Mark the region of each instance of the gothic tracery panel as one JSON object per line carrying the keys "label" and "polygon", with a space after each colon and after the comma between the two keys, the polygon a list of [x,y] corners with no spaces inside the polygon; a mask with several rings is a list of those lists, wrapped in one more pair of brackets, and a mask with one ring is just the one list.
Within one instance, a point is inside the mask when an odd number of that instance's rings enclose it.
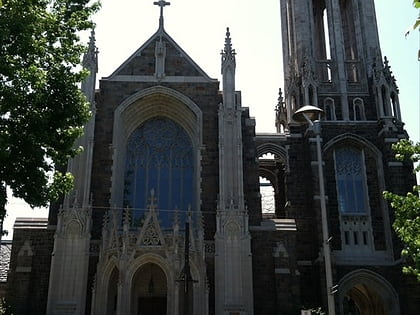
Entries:
{"label": "gothic tracery panel", "polygon": [[124,206],[132,208],[135,221],[140,222],[144,216],[151,190],[155,192],[158,204],[157,209],[161,226],[168,228],[172,226],[175,210],[179,209],[181,225],[185,219],[187,209],[194,204],[194,191],[193,178],[194,174],[193,151],[192,141],[182,127],[168,118],[157,117],[147,121],[136,129],[130,136],[127,142],[124,188]]}

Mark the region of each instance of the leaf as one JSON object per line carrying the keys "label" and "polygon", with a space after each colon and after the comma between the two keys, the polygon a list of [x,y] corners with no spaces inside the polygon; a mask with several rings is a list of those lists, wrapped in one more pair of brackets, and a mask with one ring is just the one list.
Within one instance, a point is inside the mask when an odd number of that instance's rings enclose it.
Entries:
{"label": "leaf", "polygon": [[[405,264],[403,272],[415,275],[420,282],[420,194],[420,185],[415,185],[412,191],[403,196],[388,192],[383,193],[385,199],[389,201],[395,213],[395,219],[393,223],[393,227],[399,239],[404,243],[404,247],[401,252],[401,256],[405,258]],[[392,146],[393,149],[396,153],[396,159],[407,162],[415,162],[420,160],[420,143],[415,144],[408,140],[402,140]],[[420,171],[419,166],[414,171]]]}
{"label": "leaf", "polygon": [[1,97],[0,110],[0,217],[4,214],[7,197],[3,194],[6,186],[10,187],[14,196],[22,198],[32,206],[45,206],[50,201],[69,191],[72,185],[72,179],[70,175],[58,172],[62,166],[67,164],[68,159],[75,156],[80,150],[74,147],[74,142],[82,133],[83,127],[90,117],[89,105],[79,87],[88,73],[81,67],[81,58],[88,46],[79,39],[80,33],[93,27],[91,16],[99,9],[99,3],[88,0],[57,0],[51,1],[9,0],[1,6],[0,31],[0,93]]}
{"label": "leaf", "polygon": [[411,31],[415,30],[418,26],[419,28],[420,22],[420,17],[418,17],[416,21],[411,27],[406,30],[405,36],[407,37]]}

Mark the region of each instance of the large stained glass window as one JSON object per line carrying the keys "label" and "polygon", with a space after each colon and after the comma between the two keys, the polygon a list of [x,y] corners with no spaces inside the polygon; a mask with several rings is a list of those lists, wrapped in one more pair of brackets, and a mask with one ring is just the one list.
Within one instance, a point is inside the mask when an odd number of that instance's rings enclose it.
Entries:
{"label": "large stained glass window", "polygon": [[193,146],[189,137],[183,128],[168,118],[157,117],[147,121],[136,129],[130,136],[127,143],[124,189],[124,206],[132,208],[135,221],[139,222],[144,216],[146,208],[150,201],[151,190],[154,190],[157,201],[159,219],[163,228],[171,228],[176,213],[178,213],[181,225],[185,220],[188,207],[194,207],[194,179]]}
{"label": "large stained glass window", "polygon": [[346,148],[348,147],[335,150],[335,158],[336,178],[337,184],[338,204],[340,211],[345,214],[367,214],[367,193],[363,157],[362,151],[355,148]]}

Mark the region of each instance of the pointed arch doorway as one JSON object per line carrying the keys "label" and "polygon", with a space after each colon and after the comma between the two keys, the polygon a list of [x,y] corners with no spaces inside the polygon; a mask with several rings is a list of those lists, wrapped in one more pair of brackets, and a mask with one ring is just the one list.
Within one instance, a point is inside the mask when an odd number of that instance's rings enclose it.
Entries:
{"label": "pointed arch doorway", "polygon": [[375,290],[364,284],[357,284],[350,289],[346,294],[343,300],[343,306],[344,314],[359,315],[386,315],[384,308],[384,302]]}
{"label": "pointed arch doorway", "polygon": [[392,285],[384,278],[380,275],[372,271],[364,269],[360,269],[349,273],[340,280],[339,287],[340,314],[349,315],[400,315],[399,301],[398,296]]}
{"label": "pointed arch doorway", "polygon": [[147,263],[139,268],[135,274],[133,280],[132,288],[131,311],[132,315],[167,315],[167,279],[165,274],[159,266],[153,263]]}

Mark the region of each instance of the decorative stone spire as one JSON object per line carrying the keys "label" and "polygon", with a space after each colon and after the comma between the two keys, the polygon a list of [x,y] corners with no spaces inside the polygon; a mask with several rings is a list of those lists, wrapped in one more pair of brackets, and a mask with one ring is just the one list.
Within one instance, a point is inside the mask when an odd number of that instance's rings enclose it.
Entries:
{"label": "decorative stone spire", "polygon": [[284,102],[284,100],[282,94],[282,90],[280,87],[279,90],[278,103],[277,103],[275,111],[278,112],[284,112],[286,109]]}
{"label": "decorative stone spire", "polygon": [[234,108],[236,104],[235,99],[235,80],[236,62],[235,57],[236,53],[234,49],[232,49],[232,45],[231,41],[229,28],[227,28],[224,49],[221,53],[222,57],[221,64],[221,72],[223,79],[223,104],[225,108]]}
{"label": "decorative stone spire", "polygon": [[98,50],[96,46],[95,30],[93,29],[92,28],[91,33],[90,40],[88,45],[88,49],[86,53],[84,54],[82,63],[84,67],[89,69],[92,73],[92,69],[96,74],[98,70],[98,57],[97,59],[98,54]]}
{"label": "decorative stone spire", "polygon": [[275,108],[276,115],[276,119],[275,123],[277,130],[278,133],[284,133],[288,131],[287,114],[288,116],[286,105],[284,101],[282,93],[282,89],[280,87],[279,91],[278,102]]}
{"label": "decorative stone spire", "polygon": [[164,25],[163,12],[163,8],[168,5],[170,5],[170,2],[167,2],[163,0],[159,0],[154,2],[154,5],[158,5],[160,8],[159,29],[163,29]]}
{"label": "decorative stone spire", "polygon": [[[235,57],[236,53],[234,49],[232,49],[232,45],[230,35],[229,27],[227,27],[225,42],[225,46],[221,53],[222,57],[222,66],[223,68],[223,64],[227,62],[231,62],[235,63]],[[223,69],[222,72],[223,74]]]}

